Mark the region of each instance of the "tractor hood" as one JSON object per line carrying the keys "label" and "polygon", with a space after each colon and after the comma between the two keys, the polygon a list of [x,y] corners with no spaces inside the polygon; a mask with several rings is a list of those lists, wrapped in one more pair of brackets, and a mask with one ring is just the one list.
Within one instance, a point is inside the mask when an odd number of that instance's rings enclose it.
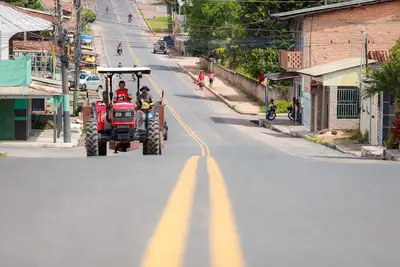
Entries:
{"label": "tractor hood", "polygon": [[113,108],[115,110],[131,110],[136,108],[136,106],[134,104],[126,102],[121,102],[123,103],[119,102],[121,103],[114,103]]}

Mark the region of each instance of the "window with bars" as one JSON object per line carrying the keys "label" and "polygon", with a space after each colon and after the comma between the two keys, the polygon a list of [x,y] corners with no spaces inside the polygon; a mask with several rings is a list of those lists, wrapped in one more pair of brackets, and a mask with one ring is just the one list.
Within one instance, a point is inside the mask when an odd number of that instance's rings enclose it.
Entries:
{"label": "window with bars", "polygon": [[359,111],[360,92],[358,87],[350,87],[339,86],[337,89],[337,118],[340,119],[358,119],[360,110]]}

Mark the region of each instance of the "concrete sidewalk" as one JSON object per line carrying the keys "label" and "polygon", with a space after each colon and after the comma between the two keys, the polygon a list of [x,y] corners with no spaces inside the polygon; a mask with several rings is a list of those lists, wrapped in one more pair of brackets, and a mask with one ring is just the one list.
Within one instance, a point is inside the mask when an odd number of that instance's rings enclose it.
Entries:
{"label": "concrete sidewalk", "polygon": [[296,124],[288,118],[286,114],[284,115],[278,115],[273,121],[271,121],[264,119],[259,119],[259,126],[270,129],[280,133],[288,135],[295,138],[301,138],[311,142],[317,143],[346,154],[353,155],[359,157],[363,156],[361,151],[363,144],[361,144],[356,140],[351,140],[347,139],[326,141],[321,140],[318,133],[307,131],[302,125]]}
{"label": "concrete sidewalk", "polygon": [[[223,80],[216,76],[214,80],[214,84],[211,89],[211,87],[207,85],[208,81],[207,73],[205,73],[206,79],[206,84],[205,88],[216,96],[228,106],[240,114],[247,115],[260,115],[260,108],[259,104],[254,101],[250,100],[241,90],[232,86],[226,81]],[[185,61],[176,64],[185,72],[195,81],[197,81],[197,78],[200,72],[200,68],[197,59],[197,61]]]}
{"label": "concrete sidewalk", "polygon": [[63,134],[61,133],[59,138],[57,138],[56,143],[53,143],[53,129],[50,130],[32,130],[32,135],[25,141],[0,141],[0,145],[5,147],[9,146],[14,147],[30,147],[53,148],[70,148],[78,146],[82,135],[82,130],[71,131],[71,143],[63,143]]}

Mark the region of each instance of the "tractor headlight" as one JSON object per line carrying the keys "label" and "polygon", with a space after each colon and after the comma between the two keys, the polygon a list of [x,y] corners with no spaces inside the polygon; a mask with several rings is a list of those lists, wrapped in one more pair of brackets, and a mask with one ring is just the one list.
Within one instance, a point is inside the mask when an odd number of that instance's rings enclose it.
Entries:
{"label": "tractor headlight", "polygon": [[116,112],[115,115],[115,117],[121,117],[122,115],[122,113],[120,112]]}
{"label": "tractor headlight", "polygon": [[133,115],[132,114],[131,112],[125,112],[125,117],[129,117]]}

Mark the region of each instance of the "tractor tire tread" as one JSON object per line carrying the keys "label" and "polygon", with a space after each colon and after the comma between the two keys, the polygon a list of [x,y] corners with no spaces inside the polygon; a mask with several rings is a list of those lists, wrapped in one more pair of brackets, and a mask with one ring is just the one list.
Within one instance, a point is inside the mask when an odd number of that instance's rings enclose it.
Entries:
{"label": "tractor tire tread", "polygon": [[97,120],[93,117],[91,117],[87,120],[86,125],[86,131],[85,146],[87,154],[88,157],[93,156],[98,156],[99,154],[98,130]]}
{"label": "tractor tire tread", "polygon": [[160,144],[160,133],[159,120],[158,113],[156,116],[149,119],[148,124],[147,135],[147,139],[145,143],[143,145],[144,153],[146,152],[147,155],[159,155],[161,149]]}

